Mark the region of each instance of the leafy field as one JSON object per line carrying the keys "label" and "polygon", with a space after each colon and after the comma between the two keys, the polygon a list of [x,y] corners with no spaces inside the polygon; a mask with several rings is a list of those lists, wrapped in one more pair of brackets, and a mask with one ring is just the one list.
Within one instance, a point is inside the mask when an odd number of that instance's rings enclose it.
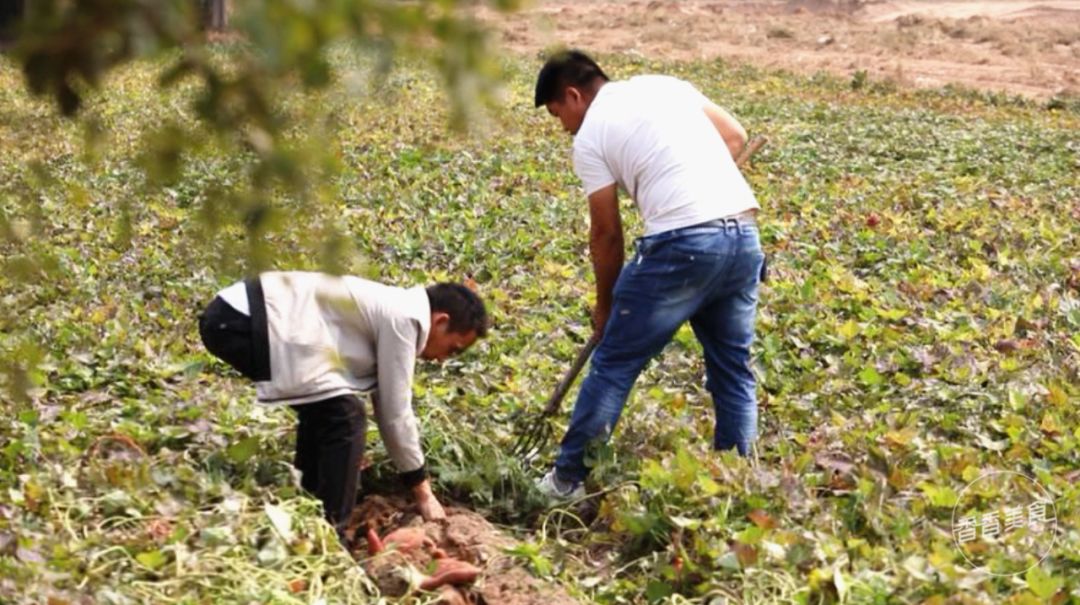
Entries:
{"label": "leafy field", "polygon": [[[201,350],[194,316],[219,288],[244,275],[248,267],[332,268],[404,285],[474,276],[494,315],[495,330],[462,359],[419,371],[416,403],[439,493],[486,514],[523,540],[514,553],[588,602],[1080,603],[1080,113],[960,90],[905,92],[872,82],[799,77],[713,63],[655,64],[629,57],[603,58],[614,77],[659,71],[685,77],[772,141],[747,171],[764,209],[761,223],[772,275],[762,294],[755,362],[761,378],[761,439],[751,460],[708,453],[712,415],[699,348],[688,327],[642,376],[612,446],[599,453],[595,489],[607,490],[594,510],[544,511],[528,487],[539,472],[507,457],[511,415],[523,406],[539,407],[588,333],[587,209],[569,166],[569,140],[544,111],[531,108],[532,62],[510,61],[506,99],[467,136],[450,131],[438,81],[409,65],[371,86],[369,60],[341,52],[336,65],[358,72],[325,94],[281,97],[282,110],[300,120],[291,157],[312,157],[300,196],[274,182],[257,191],[245,189],[255,144],[206,134],[175,175],[143,152],[169,142],[148,134],[194,120],[188,86],[159,93],[154,82],[162,64],[124,68],[87,107],[88,125],[61,120],[50,105],[28,98],[16,67],[0,62],[0,348],[8,367],[0,426],[0,602],[353,602],[375,602],[374,588],[320,520],[318,507],[292,484],[292,415],[255,406],[252,388]],[[1025,574],[1005,578],[971,570],[952,539],[950,516],[964,486],[990,469],[1016,471],[1036,479],[1053,496],[1059,525],[1051,555]],[[268,199],[274,203],[262,240],[248,242],[240,225]],[[385,485],[393,472],[374,432],[370,486]],[[628,201],[624,218],[633,234],[641,227]]]}

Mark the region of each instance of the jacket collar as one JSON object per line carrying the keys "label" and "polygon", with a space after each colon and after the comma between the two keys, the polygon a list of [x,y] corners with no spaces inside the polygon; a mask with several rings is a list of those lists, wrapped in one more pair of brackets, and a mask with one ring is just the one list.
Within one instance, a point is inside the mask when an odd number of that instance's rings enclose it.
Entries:
{"label": "jacket collar", "polygon": [[403,312],[417,321],[420,328],[418,335],[417,353],[418,357],[425,347],[430,333],[431,325],[431,314],[430,303],[425,287],[421,286],[406,289],[403,298]]}

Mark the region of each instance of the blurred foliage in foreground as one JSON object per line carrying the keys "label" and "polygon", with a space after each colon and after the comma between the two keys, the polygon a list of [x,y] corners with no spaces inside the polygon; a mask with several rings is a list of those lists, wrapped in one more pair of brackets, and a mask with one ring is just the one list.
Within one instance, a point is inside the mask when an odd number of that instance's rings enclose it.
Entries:
{"label": "blurred foliage in foreground", "polygon": [[[424,58],[436,68],[447,91],[450,124],[462,128],[493,100],[500,74],[485,32],[458,0],[427,0],[405,3],[381,0],[241,0],[233,3],[232,29],[225,34],[205,31],[200,3],[192,0],[136,0],[117,2],[45,0],[25,3],[25,14],[16,25],[9,55],[20,68],[31,93],[52,100],[64,116],[77,116],[82,131],[84,160],[93,165],[114,136],[139,134],[138,170],[129,174],[138,193],[117,202],[122,217],[112,238],[121,246],[131,237],[129,218],[141,199],[177,189],[189,164],[208,146],[242,160],[244,170],[223,182],[208,183],[201,190],[200,236],[235,238],[238,227],[244,235],[227,257],[245,260],[251,272],[268,267],[275,255],[268,239],[295,216],[318,217],[332,204],[332,183],[341,167],[340,158],[327,143],[341,125],[338,113],[320,106],[317,117],[295,101],[298,90],[314,97],[335,83],[355,95],[390,96],[407,91],[390,89],[386,79],[394,61],[411,56]],[[138,127],[119,133],[112,115],[85,101],[99,89],[122,85],[116,69],[140,59],[153,59],[157,94],[143,100],[152,106],[173,98],[173,108],[136,121]],[[345,236],[332,221],[323,221],[309,230],[307,242],[324,248],[322,268],[337,272]],[[21,396],[39,352],[24,342],[15,361],[0,368],[13,382],[12,396]],[[331,59],[335,48],[363,49],[374,58],[363,68],[342,73]],[[51,175],[31,161],[34,176],[19,195],[31,214]],[[15,279],[51,267],[52,256],[23,254],[13,262]],[[208,36],[232,40],[227,60],[210,50]],[[500,10],[512,10],[517,0],[492,0],[491,4]],[[12,92],[22,87],[13,79]],[[282,195],[288,203],[274,203]]]}
{"label": "blurred foliage in foreground", "polygon": [[[223,136],[198,117],[204,86],[191,78],[159,91],[158,77],[175,55],[111,71],[102,92],[85,97],[80,123],[59,119],[51,105],[25,95],[17,65],[0,64],[0,235],[3,356],[29,370],[8,385],[0,429],[0,601],[91,600],[98,602],[367,602],[377,597],[346,555],[332,546],[311,502],[297,493],[290,471],[290,413],[256,407],[249,386],[200,350],[193,315],[215,290],[269,259],[276,268],[334,267],[404,285],[473,274],[492,306],[497,329],[463,359],[420,372],[416,400],[439,490],[520,530],[523,542],[514,555],[595,602],[736,603],[1079,603],[1080,254],[1077,113],[961,91],[900,92],[883,85],[731,69],[720,63],[659,65],[624,57],[604,58],[616,77],[658,70],[688,78],[773,141],[748,172],[764,208],[763,237],[771,255],[772,279],[763,292],[755,360],[762,377],[762,439],[752,461],[708,453],[711,416],[697,344],[687,329],[643,375],[614,443],[598,456],[600,485],[610,488],[592,519],[538,509],[527,486],[530,471],[501,453],[510,439],[504,418],[524,405],[539,406],[587,332],[586,209],[570,171],[567,139],[529,99],[535,64],[508,63],[509,97],[477,137],[447,135],[448,101],[438,81],[416,64],[386,75],[378,95],[357,95],[355,86],[379,67],[377,55],[340,48],[328,63],[340,76],[324,89],[280,89],[272,107],[292,125],[266,149],[249,129]],[[969,569],[949,532],[952,506],[968,481],[993,468],[1035,477],[1055,499],[1059,522],[1053,551],[1034,571],[1005,579]],[[328,158],[308,169],[299,189],[266,175],[280,156]],[[158,166],[163,131],[185,141],[182,160],[152,187],[143,168]],[[233,46],[205,56],[211,65],[243,64],[250,50]],[[374,434],[375,481],[389,466]],[[256,203],[269,213],[250,232]],[[198,217],[221,217],[216,232]]]}

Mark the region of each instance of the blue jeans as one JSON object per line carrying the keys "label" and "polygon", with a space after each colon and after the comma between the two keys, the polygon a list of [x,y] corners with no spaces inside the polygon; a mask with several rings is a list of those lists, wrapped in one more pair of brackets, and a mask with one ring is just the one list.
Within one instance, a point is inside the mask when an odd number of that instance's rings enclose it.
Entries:
{"label": "blue jeans", "polygon": [[712,395],[715,412],[714,449],[736,448],[744,456],[757,435],[756,383],[749,363],[761,271],[764,260],[755,223],[729,220],[660,233],[637,240],[635,257],[623,268],[615,285],[612,312],[592,358],[590,370],[582,385],[556,464],[556,476],[563,481],[583,481],[589,472],[584,459],[590,441],[610,438],[635,380],[651,358],[657,356],[687,319],[705,350],[707,388]]}

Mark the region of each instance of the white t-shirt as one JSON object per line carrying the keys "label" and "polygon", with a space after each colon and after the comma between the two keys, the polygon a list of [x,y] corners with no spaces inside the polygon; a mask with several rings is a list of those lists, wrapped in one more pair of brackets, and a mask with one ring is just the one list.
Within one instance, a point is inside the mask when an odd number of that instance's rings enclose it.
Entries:
{"label": "white t-shirt", "polygon": [[574,169],[589,195],[615,182],[633,198],[644,219],[646,236],[730,216],[759,206],[723,140],[704,111],[708,99],[687,82],[669,76],[647,75],[605,84],[597,93],[574,140],[573,149]]}

